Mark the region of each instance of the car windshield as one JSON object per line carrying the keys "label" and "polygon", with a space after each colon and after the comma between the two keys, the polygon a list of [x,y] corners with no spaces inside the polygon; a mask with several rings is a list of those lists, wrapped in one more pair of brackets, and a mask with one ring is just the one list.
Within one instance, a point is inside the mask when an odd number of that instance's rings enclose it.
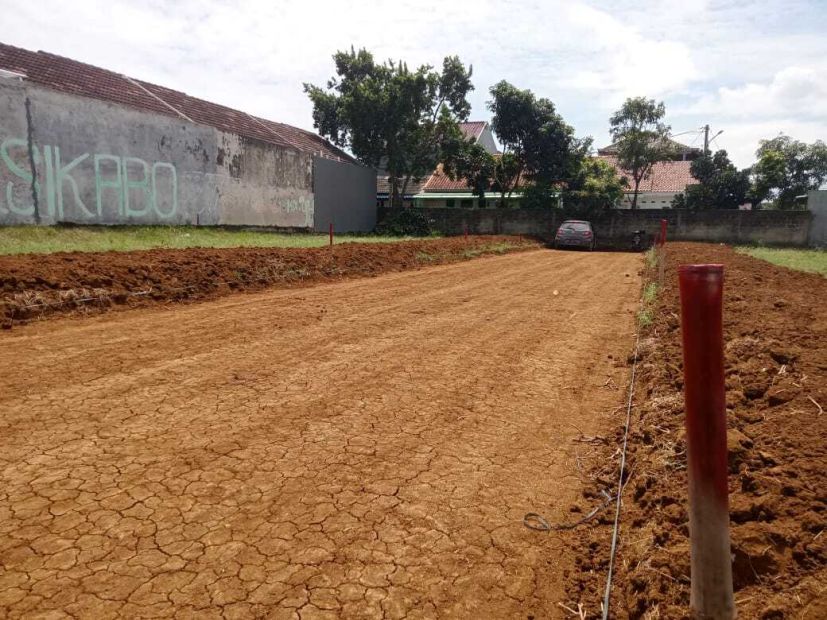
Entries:
{"label": "car windshield", "polygon": [[562,230],[569,231],[585,232],[590,230],[589,224],[585,223],[564,223],[561,227]]}

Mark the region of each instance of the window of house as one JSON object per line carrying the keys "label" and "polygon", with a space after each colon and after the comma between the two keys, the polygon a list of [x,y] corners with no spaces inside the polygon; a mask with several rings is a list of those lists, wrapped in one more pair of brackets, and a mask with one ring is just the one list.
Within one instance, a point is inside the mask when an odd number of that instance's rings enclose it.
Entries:
{"label": "window of house", "polygon": [[473,199],[462,199],[461,202],[461,207],[464,208],[471,208],[473,205]]}
{"label": "window of house", "polygon": [[454,207],[455,205],[455,200],[453,199],[446,199],[445,202],[445,206],[448,207]]}

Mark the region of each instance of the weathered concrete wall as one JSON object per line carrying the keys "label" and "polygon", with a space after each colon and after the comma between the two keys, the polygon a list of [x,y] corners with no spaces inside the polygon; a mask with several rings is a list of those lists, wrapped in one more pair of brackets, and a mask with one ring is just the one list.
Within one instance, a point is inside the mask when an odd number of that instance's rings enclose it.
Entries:
{"label": "weathered concrete wall", "polygon": [[244,225],[313,228],[312,156],[175,118],[143,112],[92,99],[77,97],[19,82],[0,79],[0,224],[73,222],[83,224],[167,224]]}
{"label": "weathered concrete wall", "polygon": [[813,220],[811,224],[809,238],[809,244],[814,247],[823,248],[827,248],[827,190],[809,191],[807,205],[809,211],[813,212]]}
{"label": "weathered concrete wall", "polygon": [[314,160],[314,213],[315,231],[326,232],[332,221],[336,232],[359,232],[372,231],[376,224],[376,170],[363,166],[317,157]]}
{"label": "weathered concrete wall", "polygon": [[[695,212],[682,210],[663,209],[659,210],[612,210],[591,219],[599,242],[609,245],[630,239],[634,230],[645,230],[651,235],[658,233],[660,220],[665,218],[669,223],[669,238],[675,240],[688,240],[735,243],[800,246],[807,246],[812,214],[808,211],[751,211],[729,210]],[[571,216],[557,210],[429,208],[421,208],[430,221],[433,229],[448,235],[462,235],[466,227],[471,234],[518,234],[552,236],[561,222]],[[379,215],[380,221],[388,209],[381,208]]]}

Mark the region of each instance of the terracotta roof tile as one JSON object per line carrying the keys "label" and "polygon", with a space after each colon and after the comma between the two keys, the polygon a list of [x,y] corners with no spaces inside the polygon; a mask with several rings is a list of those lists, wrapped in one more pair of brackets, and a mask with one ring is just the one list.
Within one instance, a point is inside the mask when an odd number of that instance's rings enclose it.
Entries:
{"label": "terracotta roof tile", "polygon": [[[697,183],[690,170],[691,161],[668,161],[655,164],[649,176],[642,180],[639,188],[639,192],[683,192],[688,185]],[[617,159],[613,156],[597,156],[614,166],[619,175],[630,177],[629,173],[622,170],[617,163]]]}
{"label": "terracotta roof tile", "polygon": [[45,52],[33,52],[0,43],[0,68],[24,74],[29,82],[71,94],[92,98],[168,116],[185,116],[194,122],[214,127],[223,131],[285,147],[291,147],[301,151],[340,161],[353,162],[353,158],[318,135],[292,126],[255,117],[244,112],[197,98],[175,90],[126,77],[114,72]]}
{"label": "terracotta roof tile", "polygon": [[[391,186],[388,175],[377,175],[377,194],[390,194]],[[405,195],[414,195],[420,192],[422,188],[428,179],[427,178],[416,181],[412,179],[408,184],[405,191]]]}
{"label": "terracotta roof tile", "polygon": [[459,124],[461,130],[466,139],[471,138],[475,140],[479,138],[483,131],[487,123],[484,121],[471,121]]}
{"label": "terracotta roof tile", "polygon": [[422,192],[471,192],[464,178],[452,180],[443,172],[443,165],[439,164],[434,172],[422,187]]}

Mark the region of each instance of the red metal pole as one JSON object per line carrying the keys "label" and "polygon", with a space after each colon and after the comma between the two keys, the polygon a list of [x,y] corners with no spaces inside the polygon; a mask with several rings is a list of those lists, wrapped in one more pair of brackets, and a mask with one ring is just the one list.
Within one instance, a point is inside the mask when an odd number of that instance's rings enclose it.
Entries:
{"label": "red metal pole", "polygon": [[334,228],[332,220],[329,224],[329,244],[331,248],[334,244]]}
{"label": "red metal pole", "polygon": [[727,468],[727,455],[722,312],[723,265],[684,265],[679,267],[679,277],[684,367],[684,384],[686,419],[689,487],[689,522],[691,549],[691,606],[697,618],[727,620],[735,617],[730,549]]}
{"label": "red metal pole", "polygon": [[666,243],[667,227],[667,219],[661,219],[660,224],[661,224],[660,233],[659,245],[662,246]]}

